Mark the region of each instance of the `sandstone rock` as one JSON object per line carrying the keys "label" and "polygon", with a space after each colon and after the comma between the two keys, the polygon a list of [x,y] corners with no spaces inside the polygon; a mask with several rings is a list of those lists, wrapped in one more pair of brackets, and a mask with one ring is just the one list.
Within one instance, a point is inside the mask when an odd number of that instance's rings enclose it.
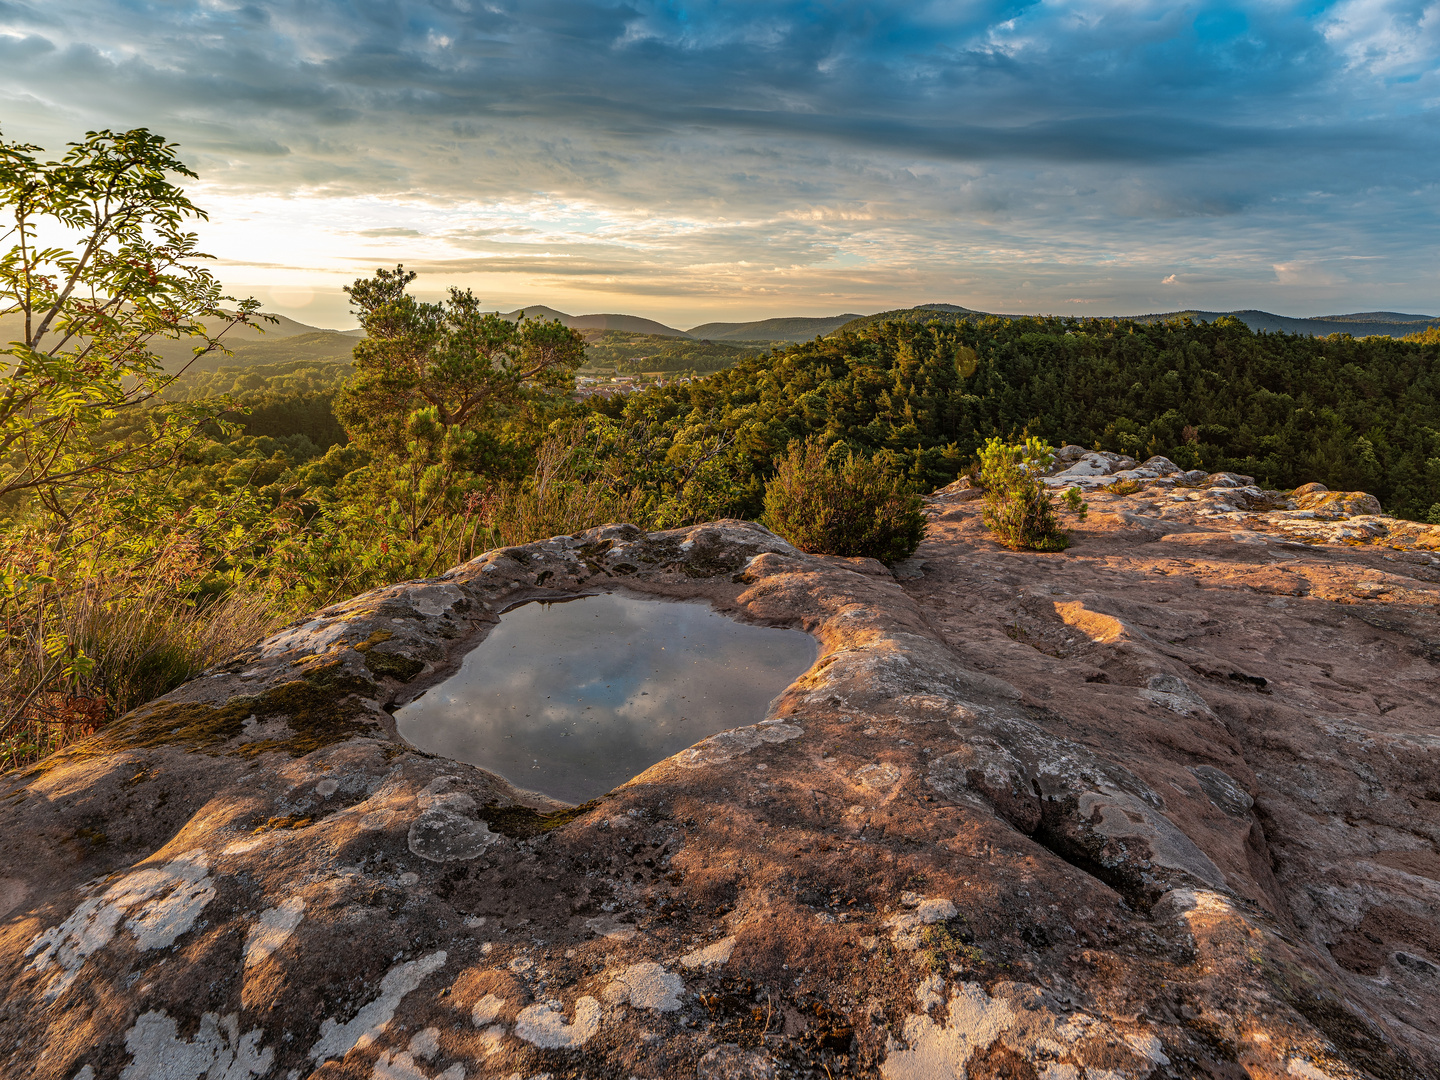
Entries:
{"label": "sandstone rock", "polygon": [[1218,472],[1206,475],[1202,482],[1205,487],[1232,488],[1250,487],[1254,485],[1254,478],[1240,474],[1225,472]]}
{"label": "sandstone rock", "polygon": [[1047,484],[1054,486],[1078,484],[1108,476],[1117,470],[1116,462],[1110,456],[1095,452],[1086,452],[1081,456],[1070,460],[1068,467],[1054,473],[1046,479]]}
{"label": "sandstone rock", "polygon": [[1303,493],[1297,488],[1293,500],[1296,509],[1304,511],[1314,511],[1340,516],[1377,515],[1382,512],[1378,498],[1363,492],[1332,492],[1325,490],[1313,490]]}
{"label": "sandstone rock", "polygon": [[[1167,1076],[1420,1079],[1440,1067],[1434,708],[1440,529],[1378,517],[1385,544],[1329,539],[1358,524],[1265,509],[1272,493],[1231,488],[1154,491],[1092,494],[1095,510],[1064,555],[1026,556],[994,545],[971,502],[947,507],[917,554],[925,573],[905,580],[802,553],[756,526],[730,521],[654,534],[619,525],[489,553],[436,579],[385,588],[318,612],[36,768],[0,779],[0,998],[6,1074],[25,1077],[424,1078],[574,1076],[850,1076],[1142,1080]],[[388,711],[443,679],[514,603],[621,587],[649,597],[703,598],[738,617],[806,629],[822,643],[818,662],[753,722],[702,741],[584,808],[563,807],[399,742]]]}
{"label": "sandstone rock", "polygon": [[1169,459],[1162,456],[1155,455],[1149,458],[1140,466],[1160,476],[1173,476],[1179,474],[1183,471]]}

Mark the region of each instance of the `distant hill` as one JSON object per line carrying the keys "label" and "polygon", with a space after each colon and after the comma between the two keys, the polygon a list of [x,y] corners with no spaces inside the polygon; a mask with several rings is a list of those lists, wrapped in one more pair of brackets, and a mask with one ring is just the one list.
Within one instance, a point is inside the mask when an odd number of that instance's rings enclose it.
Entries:
{"label": "distant hill", "polygon": [[[858,316],[843,327],[853,331],[869,325],[889,321],[926,322],[936,321],[949,324],[966,321],[967,319],[993,317],[986,313],[956,305],[933,303],[909,308],[893,309],[866,316]],[[1012,318],[1017,316],[999,316],[1003,318]]]}
{"label": "distant hill", "polygon": [[1389,312],[1378,312],[1293,318],[1253,309],[1226,312],[1191,310],[1132,317],[1136,322],[1154,323],[1187,316],[1200,321],[1209,322],[1226,315],[1238,318],[1254,331],[1282,332],[1312,336],[1324,336],[1336,333],[1345,333],[1355,337],[1378,336],[1400,337],[1420,332],[1432,326],[1440,325],[1440,317]]}
{"label": "distant hill", "polygon": [[557,319],[565,325],[578,330],[593,330],[620,331],[666,337],[688,337],[686,333],[642,317],[620,314],[594,314],[573,316],[542,305],[527,306],[508,313],[502,313],[502,317],[513,320],[519,318],[522,313],[531,318]]}
{"label": "distant hill", "polygon": [[[181,340],[159,339],[151,342],[151,348],[160,358],[166,370],[175,371],[190,362],[189,371],[214,371],[220,368],[300,361],[323,362],[350,361],[354,343],[364,335],[361,330],[338,331],[313,327],[284,316],[277,316],[277,322],[258,324],[263,333],[254,328],[237,327],[227,332],[221,341],[234,354],[213,353],[199,361],[191,362],[196,339]],[[8,342],[23,336],[23,318],[17,314],[0,318],[0,342]],[[212,329],[219,329],[219,321],[212,321]]]}
{"label": "distant hill", "polygon": [[[1389,312],[1379,312],[1294,318],[1251,309],[1227,312],[1192,310],[1125,316],[1089,316],[1085,318],[1129,320],[1147,325],[1187,317],[1197,321],[1210,322],[1225,316],[1238,318],[1254,331],[1282,332],[1310,336],[1325,336],[1337,333],[1347,333],[1354,337],[1379,336],[1401,337],[1421,332],[1432,326],[1440,326],[1440,317]],[[1022,315],[985,313],[953,305],[929,304],[912,308],[896,309],[857,319],[845,326],[852,331],[873,323],[896,320],[915,322],[937,321],[951,323],[986,317],[1013,318],[1027,317]]]}
{"label": "distant hill", "polygon": [[775,318],[743,323],[711,322],[687,330],[689,337],[714,341],[784,341],[801,342],[828,335],[847,323],[861,317],[855,314],[844,314],[830,317],[810,318],[801,317]]}

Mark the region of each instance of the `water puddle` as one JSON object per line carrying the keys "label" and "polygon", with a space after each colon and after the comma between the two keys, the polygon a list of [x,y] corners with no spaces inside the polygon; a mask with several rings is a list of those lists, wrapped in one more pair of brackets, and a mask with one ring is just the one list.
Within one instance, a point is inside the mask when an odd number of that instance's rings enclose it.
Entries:
{"label": "water puddle", "polygon": [[513,784],[578,804],[607,792],[657,762],[717,732],[763,720],[770,702],[815,661],[818,643],[804,632],[743,624],[715,612],[705,603],[641,599],[609,593],[558,603],[528,603],[502,615],[499,625],[464,659],[459,672],[394,713],[401,735],[416,747],[495,771]]}

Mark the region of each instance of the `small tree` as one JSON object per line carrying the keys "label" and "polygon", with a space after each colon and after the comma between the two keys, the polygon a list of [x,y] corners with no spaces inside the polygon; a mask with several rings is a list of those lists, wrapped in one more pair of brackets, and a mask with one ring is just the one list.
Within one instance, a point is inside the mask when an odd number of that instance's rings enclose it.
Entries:
{"label": "small tree", "polygon": [[900,479],[888,475],[880,462],[848,451],[840,458],[841,443],[828,452],[819,436],[792,443],[786,456],[775,458],[776,474],[765,488],[763,524],[801,549],[810,553],[877,558],[889,566],[910,556],[917,548],[926,528],[920,497],[906,491]]}
{"label": "small tree", "polygon": [[[166,373],[150,346],[159,339],[194,338],[196,358],[221,348],[221,337],[234,326],[255,321],[256,301],[248,300],[227,311],[218,281],[199,265],[196,234],[181,231],[185,219],[206,217],[168,177],[172,174],[196,177],[175,155],[176,146],[143,128],[121,133],[91,132],[58,161],[40,161],[34,145],[0,142],[0,210],[9,210],[11,247],[0,258],[0,318],[19,335],[0,348],[0,498],[25,493],[64,519],[82,499],[96,497],[114,479],[132,477],[171,462],[209,410],[173,407],[123,441],[105,437],[102,424],[150,402],[178,373]],[[69,236],[73,246],[59,246],[52,241]]]}
{"label": "small tree", "polygon": [[1053,461],[1053,456],[1042,441],[1029,436],[1022,445],[1010,445],[998,438],[989,439],[980,452],[981,481],[985,490],[983,520],[1001,544],[1012,549],[1053,552],[1063,550],[1069,545],[1069,536],[1059,525],[1049,491],[1040,478]]}
{"label": "small tree", "polygon": [[373,278],[359,279],[346,289],[366,335],[354,348],[355,374],[336,399],[336,412],[353,442],[378,457],[404,457],[409,439],[409,418],[418,410],[427,410],[440,429],[478,430],[500,406],[515,403],[531,391],[554,392],[572,388],[574,372],[585,356],[582,335],[556,320],[520,319],[514,322],[483,310],[473,293],[452,288],[443,303],[421,302],[405,291],[417,274],[398,265],[394,271],[379,269]]}

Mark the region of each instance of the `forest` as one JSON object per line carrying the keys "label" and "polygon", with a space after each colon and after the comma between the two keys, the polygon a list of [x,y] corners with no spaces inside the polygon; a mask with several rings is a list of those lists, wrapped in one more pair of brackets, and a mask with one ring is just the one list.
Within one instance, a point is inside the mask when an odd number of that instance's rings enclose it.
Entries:
{"label": "forest", "polygon": [[618,372],[708,373],[721,369],[761,350],[734,344],[618,331],[588,331],[586,335],[586,367],[612,369]]}
{"label": "forest", "polygon": [[[1376,494],[1389,514],[1440,523],[1440,332],[1404,339],[1255,333],[1235,318],[1155,323],[1051,318],[1005,319],[931,307],[856,320],[823,338],[770,350],[608,333],[589,340],[555,320],[500,318],[463,289],[436,303],[415,299],[411,271],[381,269],[347,289],[364,335],[314,346],[298,336],[230,351],[226,343],[268,325],[255,303],[225,297],[181,223],[203,215],[167,177],[190,175],[163,139],[143,130],[93,134],[59,162],[43,162],[32,147],[0,144],[0,189],[19,238],[0,268],[0,317],[24,333],[5,348],[0,411],[0,641],[7,677],[0,695],[0,769],[22,763],[185,680],[288,619],[378,585],[436,574],[485,550],[623,519],[653,529],[727,517],[761,518],[778,469],[798,505],[805,489],[795,453],[865,478],[866,490],[926,494],[973,467],[987,440],[1063,442],[1172,459],[1181,467],[1242,472],[1275,489],[1311,482]],[[598,363],[715,373],[612,398],[576,398],[575,372]],[[38,247],[30,238],[48,217],[82,234],[74,250]]]}

